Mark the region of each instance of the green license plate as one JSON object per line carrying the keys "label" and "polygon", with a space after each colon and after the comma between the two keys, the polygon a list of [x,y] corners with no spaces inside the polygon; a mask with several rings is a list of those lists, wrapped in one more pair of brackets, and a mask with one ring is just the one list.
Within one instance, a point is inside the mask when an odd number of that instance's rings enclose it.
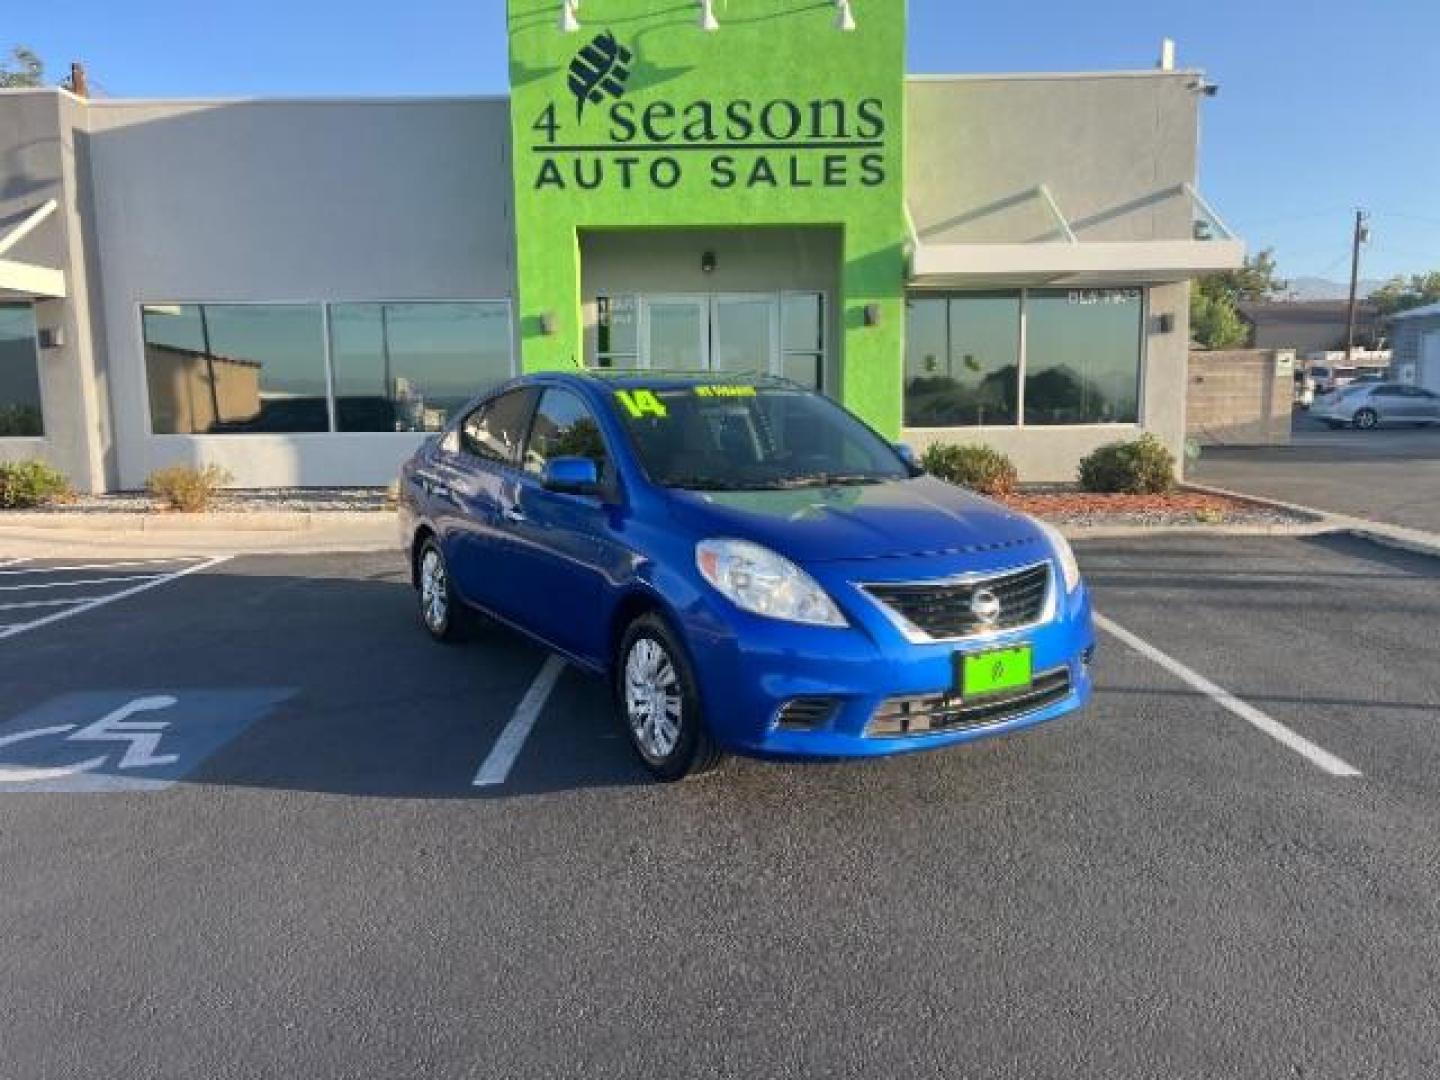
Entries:
{"label": "green license plate", "polygon": [[960,676],[959,683],[962,697],[990,694],[1029,687],[1033,683],[1032,648],[1029,644],[1015,647],[976,653],[957,653],[956,658]]}

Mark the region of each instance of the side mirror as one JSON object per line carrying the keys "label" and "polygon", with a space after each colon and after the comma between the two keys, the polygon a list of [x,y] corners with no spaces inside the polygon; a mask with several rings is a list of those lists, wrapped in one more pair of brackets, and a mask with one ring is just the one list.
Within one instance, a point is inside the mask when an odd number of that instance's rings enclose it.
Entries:
{"label": "side mirror", "polygon": [[892,445],[896,453],[912,472],[918,474],[923,471],[912,447],[905,443],[898,442]]}
{"label": "side mirror", "polygon": [[556,457],[546,462],[541,475],[542,486],[547,490],[554,492],[581,495],[592,495],[597,493],[600,485],[598,467],[593,459],[581,457]]}

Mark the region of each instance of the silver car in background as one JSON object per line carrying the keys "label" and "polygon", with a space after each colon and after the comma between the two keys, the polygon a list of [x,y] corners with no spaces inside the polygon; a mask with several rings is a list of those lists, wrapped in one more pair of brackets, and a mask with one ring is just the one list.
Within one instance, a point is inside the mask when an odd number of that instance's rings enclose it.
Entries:
{"label": "silver car in background", "polygon": [[1347,426],[1368,430],[1382,425],[1401,424],[1423,425],[1440,423],[1440,394],[1418,387],[1398,383],[1382,382],[1347,386],[1316,398],[1309,414],[1335,428]]}

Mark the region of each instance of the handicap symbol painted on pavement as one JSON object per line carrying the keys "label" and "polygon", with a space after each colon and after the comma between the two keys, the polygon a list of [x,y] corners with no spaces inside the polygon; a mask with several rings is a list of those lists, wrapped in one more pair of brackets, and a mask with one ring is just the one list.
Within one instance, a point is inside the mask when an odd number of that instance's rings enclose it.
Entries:
{"label": "handicap symbol painted on pavement", "polygon": [[18,791],[75,792],[151,791],[164,789],[181,780],[242,731],[296,692],[291,688],[180,691],[176,693],[90,692],[63,695],[0,725],[0,794]]}

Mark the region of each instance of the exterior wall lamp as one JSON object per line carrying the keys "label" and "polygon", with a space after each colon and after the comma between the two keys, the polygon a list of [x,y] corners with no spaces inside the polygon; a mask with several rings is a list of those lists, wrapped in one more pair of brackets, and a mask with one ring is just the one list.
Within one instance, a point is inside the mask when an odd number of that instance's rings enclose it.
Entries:
{"label": "exterior wall lamp", "polygon": [[554,312],[546,311],[539,316],[539,324],[542,336],[554,336],[556,332],[556,320]]}
{"label": "exterior wall lamp", "polygon": [[882,311],[881,306],[877,303],[867,303],[863,309],[863,322],[866,327],[875,327],[880,325],[882,320]]}
{"label": "exterior wall lamp", "polygon": [[857,26],[851,7],[850,0],[836,0],[837,15],[835,24],[837,29],[848,32],[856,30]]}
{"label": "exterior wall lamp", "polygon": [[705,251],[701,257],[700,265],[703,273],[710,274],[716,270],[718,264],[718,260],[714,251]]}
{"label": "exterior wall lamp", "polygon": [[581,28],[578,18],[578,12],[580,0],[562,0],[562,10],[559,25],[560,29],[566,33],[578,32]]}

